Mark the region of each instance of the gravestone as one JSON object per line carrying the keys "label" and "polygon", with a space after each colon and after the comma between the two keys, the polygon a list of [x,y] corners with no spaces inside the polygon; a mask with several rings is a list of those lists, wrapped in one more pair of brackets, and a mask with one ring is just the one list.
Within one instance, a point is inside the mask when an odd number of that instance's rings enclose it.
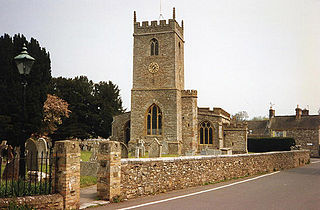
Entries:
{"label": "gravestone", "polygon": [[37,145],[35,141],[31,139],[28,139],[26,142],[26,147],[27,155],[26,159],[27,165],[27,170],[30,171],[34,171],[38,170],[38,163],[37,158],[38,154]]}
{"label": "gravestone", "polygon": [[0,160],[2,163],[3,155],[5,154],[3,154],[6,149],[7,151],[8,145],[6,145],[7,143],[7,141],[2,141],[0,145]]}
{"label": "gravestone", "polygon": [[[39,138],[37,142],[36,141],[37,146],[38,156],[38,162],[40,166],[41,162],[42,161],[42,164],[45,164],[47,156],[47,153],[48,149],[46,140],[43,138]],[[42,157],[42,160],[41,159]]]}
{"label": "gravestone", "polygon": [[93,141],[92,148],[92,153],[90,157],[90,162],[97,162],[97,155],[99,147],[99,143],[95,141],[94,143]]}
{"label": "gravestone", "polygon": [[87,151],[87,146],[88,145],[84,144],[82,149],[83,151]]}
{"label": "gravestone", "polygon": [[185,152],[185,156],[194,156],[196,154],[196,150],[191,150],[193,149],[189,150]]}
{"label": "gravestone", "polygon": [[161,142],[160,142],[162,146],[162,155],[168,154],[169,152],[168,142],[164,140]]}
{"label": "gravestone", "polygon": [[121,148],[121,158],[128,158],[128,149],[126,145],[124,143],[120,142]]}
{"label": "gravestone", "polygon": [[144,144],[145,142],[141,139],[139,139],[137,145],[135,149],[135,157],[137,158],[146,156],[145,155],[145,148]]}
{"label": "gravestone", "polygon": [[162,144],[160,144],[160,142],[155,138],[150,145],[149,150],[149,156],[150,158],[155,157],[161,157],[162,151]]}
{"label": "gravestone", "polygon": [[13,178],[15,180],[19,179],[18,178],[19,172],[19,160],[18,158],[14,158],[13,149],[11,145],[8,145],[7,150],[7,160],[8,160],[3,172],[2,177],[3,180],[9,180]]}

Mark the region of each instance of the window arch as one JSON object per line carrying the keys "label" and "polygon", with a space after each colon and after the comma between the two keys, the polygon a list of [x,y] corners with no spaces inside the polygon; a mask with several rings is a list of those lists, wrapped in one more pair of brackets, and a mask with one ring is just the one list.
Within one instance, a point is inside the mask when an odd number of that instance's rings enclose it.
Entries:
{"label": "window arch", "polygon": [[208,121],[203,121],[205,122],[200,123],[199,128],[199,143],[200,145],[204,145],[213,144],[213,128],[212,124]]}
{"label": "window arch", "polygon": [[162,113],[159,107],[155,104],[154,104],[149,107],[146,118],[147,130],[147,135],[162,135]]}
{"label": "window arch", "polygon": [[159,53],[159,44],[157,39],[153,38],[152,40],[151,38],[151,56],[156,55],[160,54]]}

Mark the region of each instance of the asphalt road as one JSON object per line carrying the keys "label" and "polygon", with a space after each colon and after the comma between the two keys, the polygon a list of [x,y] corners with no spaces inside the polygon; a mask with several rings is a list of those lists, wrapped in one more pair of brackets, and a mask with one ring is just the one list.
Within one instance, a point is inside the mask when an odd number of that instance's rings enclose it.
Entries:
{"label": "asphalt road", "polygon": [[185,189],[158,195],[135,199],[130,200],[119,203],[110,204],[93,209],[162,209],[184,210],[195,209],[256,209],[297,209],[320,210],[320,159],[311,159],[311,164],[303,167],[282,171],[255,177],[250,177],[217,184]]}

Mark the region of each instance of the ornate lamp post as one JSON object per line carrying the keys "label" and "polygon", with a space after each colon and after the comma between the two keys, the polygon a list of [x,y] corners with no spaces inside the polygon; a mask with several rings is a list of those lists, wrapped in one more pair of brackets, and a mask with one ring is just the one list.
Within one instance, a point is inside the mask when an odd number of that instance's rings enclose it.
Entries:
{"label": "ornate lamp post", "polygon": [[22,78],[22,82],[21,83],[23,87],[23,117],[22,128],[23,140],[19,142],[20,144],[20,157],[19,172],[19,176],[24,178],[25,174],[25,142],[27,137],[26,134],[25,126],[26,114],[25,104],[26,98],[27,75],[29,75],[33,64],[35,60],[35,59],[28,54],[27,49],[25,43],[20,54],[15,57],[14,58],[18,71]]}

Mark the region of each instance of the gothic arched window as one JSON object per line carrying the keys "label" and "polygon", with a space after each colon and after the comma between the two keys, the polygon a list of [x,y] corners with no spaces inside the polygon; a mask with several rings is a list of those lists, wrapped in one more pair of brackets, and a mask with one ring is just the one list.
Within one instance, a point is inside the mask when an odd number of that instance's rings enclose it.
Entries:
{"label": "gothic arched window", "polygon": [[162,113],[159,107],[155,104],[154,104],[150,106],[148,110],[146,119],[147,127],[147,135],[161,135],[162,133]]}
{"label": "gothic arched window", "polygon": [[159,47],[158,40],[154,38],[152,39],[151,40],[151,56],[156,55],[160,54],[159,53]]}
{"label": "gothic arched window", "polygon": [[205,122],[200,123],[199,128],[199,142],[202,146],[203,145],[213,144],[213,128],[212,124],[208,121],[203,121]]}

